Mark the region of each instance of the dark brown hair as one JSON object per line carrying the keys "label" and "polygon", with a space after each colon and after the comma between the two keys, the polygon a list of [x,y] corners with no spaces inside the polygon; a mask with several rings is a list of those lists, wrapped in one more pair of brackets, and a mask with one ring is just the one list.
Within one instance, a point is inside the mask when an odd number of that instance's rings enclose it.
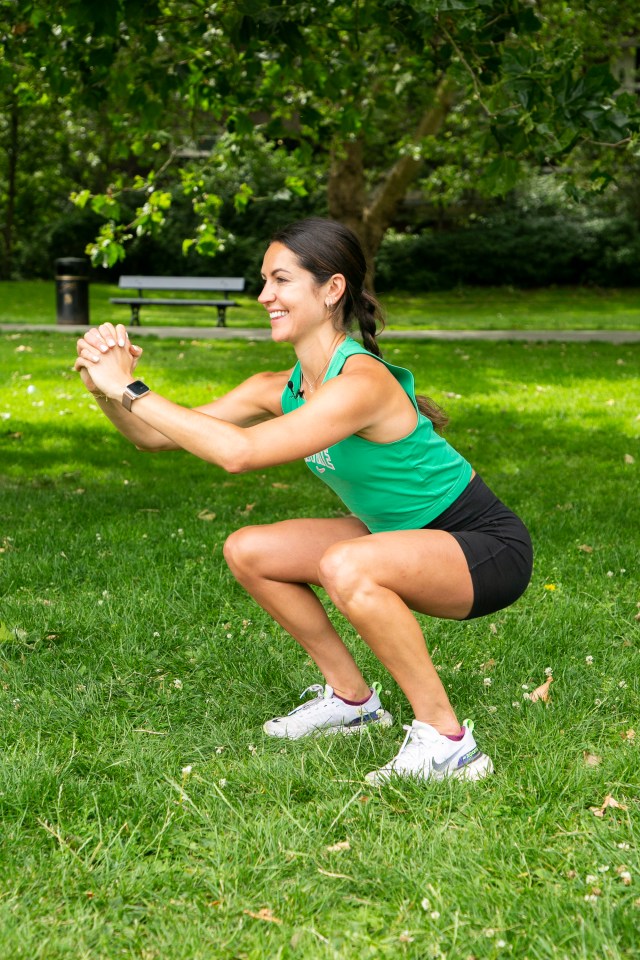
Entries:
{"label": "dark brown hair", "polygon": [[[344,294],[334,307],[334,322],[338,328],[349,330],[357,321],[365,349],[379,357],[383,357],[376,338],[384,327],[384,320],[381,306],[375,297],[365,289],[366,261],[360,242],[355,233],[339,222],[321,218],[308,218],[293,223],[280,230],[272,237],[272,242],[282,243],[295,255],[301,267],[311,274],[318,285],[323,285],[335,274],[341,274],[345,277],[346,287]],[[421,412],[430,419],[437,430],[443,430],[449,419],[442,409],[433,401],[426,397],[416,395],[416,401]]]}

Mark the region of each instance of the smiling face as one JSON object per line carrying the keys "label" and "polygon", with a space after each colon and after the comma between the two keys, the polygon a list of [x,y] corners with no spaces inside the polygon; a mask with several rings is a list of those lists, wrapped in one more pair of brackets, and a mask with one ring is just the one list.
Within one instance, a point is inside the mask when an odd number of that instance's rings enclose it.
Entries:
{"label": "smiling face", "polygon": [[301,267],[295,254],[282,244],[275,241],[267,249],[262,266],[263,288],[257,300],[269,312],[273,341],[297,343],[313,334],[330,319],[326,301],[335,282],[333,277],[325,284],[319,286],[310,272]]}

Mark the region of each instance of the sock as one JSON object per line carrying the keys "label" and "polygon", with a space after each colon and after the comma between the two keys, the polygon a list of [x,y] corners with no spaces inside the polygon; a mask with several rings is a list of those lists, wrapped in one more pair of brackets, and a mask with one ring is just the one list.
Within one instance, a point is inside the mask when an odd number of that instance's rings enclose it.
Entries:
{"label": "sock", "polygon": [[462,728],[460,734],[456,735],[445,735],[447,738],[453,741],[460,741],[464,738],[465,732],[464,728]]}
{"label": "sock", "polygon": [[357,706],[361,706],[365,704],[371,698],[372,692],[370,691],[369,695],[364,699],[360,701],[352,701],[338,695],[334,691],[334,696],[341,700],[343,702],[348,705]]}

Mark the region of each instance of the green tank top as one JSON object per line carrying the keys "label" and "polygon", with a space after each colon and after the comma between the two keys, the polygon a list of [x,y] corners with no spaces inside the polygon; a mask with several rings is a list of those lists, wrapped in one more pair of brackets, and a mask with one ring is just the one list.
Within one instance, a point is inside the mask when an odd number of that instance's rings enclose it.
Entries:
{"label": "green tank top", "polygon": [[[446,510],[466,487],[472,476],[472,466],[442,437],[436,433],[430,420],[418,410],[415,395],[414,377],[409,370],[389,363],[369,352],[349,336],[336,350],[331,360],[323,382],[339,375],[348,357],[358,353],[371,356],[383,363],[404,389],[416,409],[418,420],[413,431],[401,439],[387,443],[376,443],[355,435],[350,436],[336,444],[305,458],[308,468],[334,490],[350,511],[366,525],[371,532],[422,528]],[[283,413],[288,414],[304,404],[304,398],[298,396],[302,375],[299,362],[293,371],[289,386],[283,391],[281,402]]]}

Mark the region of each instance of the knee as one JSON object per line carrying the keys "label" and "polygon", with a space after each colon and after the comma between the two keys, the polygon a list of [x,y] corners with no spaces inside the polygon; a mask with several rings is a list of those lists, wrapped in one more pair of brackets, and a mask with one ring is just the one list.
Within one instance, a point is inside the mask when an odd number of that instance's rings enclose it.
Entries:
{"label": "knee", "polygon": [[319,565],[319,579],[322,586],[339,609],[345,608],[349,602],[365,585],[367,578],[366,560],[360,544],[349,542],[341,542],[330,547],[321,558]]}
{"label": "knee", "polygon": [[259,537],[257,533],[259,527],[249,526],[234,531],[226,540],[223,549],[224,558],[232,572],[237,576],[252,569],[255,564],[259,551]]}

